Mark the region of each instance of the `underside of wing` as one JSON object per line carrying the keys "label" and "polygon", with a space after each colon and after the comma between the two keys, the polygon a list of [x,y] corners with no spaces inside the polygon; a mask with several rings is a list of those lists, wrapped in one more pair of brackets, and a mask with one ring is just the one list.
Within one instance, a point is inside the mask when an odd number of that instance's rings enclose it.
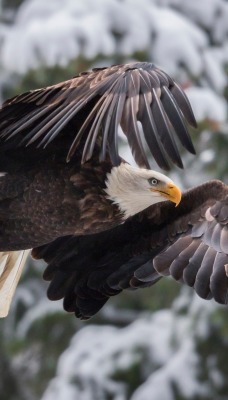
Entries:
{"label": "underside of wing", "polygon": [[156,271],[161,275],[171,275],[174,279],[194,288],[197,294],[204,299],[209,299],[214,298],[219,304],[228,304],[228,196],[223,199],[219,200],[214,204],[206,208],[204,217],[195,222],[185,234],[179,237],[177,235],[176,240],[163,251],[154,258],[153,265]]}
{"label": "underside of wing", "polygon": [[50,244],[33,249],[32,254],[35,258],[43,258],[48,264],[44,274],[44,279],[50,282],[48,293],[49,299],[54,300],[63,299],[64,309],[69,312],[74,312],[80,319],[87,319],[94,315],[105,303],[109,297],[118,294],[124,289],[135,289],[141,287],[151,286],[164,276],[170,275],[178,281],[194,288],[198,295],[205,299],[213,298],[219,303],[228,304],[228,187],[218,181],[212,181],[184,193],[180,206],[174,209],[171,203],[159,203],[112,230],[95,235],[80,237],[71,236],[58,239]]}
{"label": "underside of wing", "polygon": [[183,167],[175,136],[189,152],[194,153],[194,148],[188,132],[187,123],[196,127],[195,119],[188,100],[182,89],[164,72],[152,64],[144,62],[113,66],[108,68],[95,69],[70,80],[56,85],[32,91],[18,96],[5,102],[0,112],[0,141],[19,146],[32,146],[44,148],[62,134],[68,142],[67,162],[71,160],[81,143],[83,147],[81,160],[83,164],[92,157],[95,146],[99,139],[99,157],[101,161],[105,159],[108,152],[113,165],[118,165],[120,161],[118,146],[118,129],[120,125],[126,136],[134,158],[139,166],[150,167],[144,144],[160,167],[167,170],[171,161],[179,167]]}

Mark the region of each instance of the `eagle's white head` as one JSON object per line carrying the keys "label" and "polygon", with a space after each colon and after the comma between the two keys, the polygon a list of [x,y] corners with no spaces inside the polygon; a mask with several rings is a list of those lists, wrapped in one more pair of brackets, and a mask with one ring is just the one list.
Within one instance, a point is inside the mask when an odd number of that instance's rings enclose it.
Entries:
{"label": "eagle's white head", "polygon": [[171,179],[160,173],[155,171],[134,167],[126,163],[121,163],[119,167],[114,167],[108,175],[107,173],[106,187],[105,191],[111,201],[118,205],[120,211],[124,214],[124,218],[130,217],[156,203],[169,200],[178,205],[181,199],[181,190],[175,185]]}

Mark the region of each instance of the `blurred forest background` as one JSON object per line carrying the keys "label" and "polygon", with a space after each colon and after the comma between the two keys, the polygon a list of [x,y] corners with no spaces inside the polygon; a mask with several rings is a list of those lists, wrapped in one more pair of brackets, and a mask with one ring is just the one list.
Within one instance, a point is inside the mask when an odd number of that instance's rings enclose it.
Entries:
{"label": "blurred forest background", "polygon": [[[10,314],[6,320],[0,320],[0,400],[105,400],[228,400],[228,308],[199,299],[193,292],[168,279],[161,281],[152,288],[122,294],[110,300],[101,312],[90,321],[83,323],[62,311],[62,302],[49,302],[46,297],[46,284],[42,280],[43,264],[30,260],[17,290]],[[65,80],[88,68],[127,62],[131,60],[152,61],[161,67],[173,77],[185,88],[193,107],[199,126],[197,131],[191,132],[198,152],[196,157],[183,154],[185,170],[172,170],[170,176],[186,188],[212,178],[219,178],[228,183],[227,73],[228,69],[228,2],[223,0],[17,0],[0,0],[0,101],[25,91]],[[123,153],[127,146],[123,141]]]}

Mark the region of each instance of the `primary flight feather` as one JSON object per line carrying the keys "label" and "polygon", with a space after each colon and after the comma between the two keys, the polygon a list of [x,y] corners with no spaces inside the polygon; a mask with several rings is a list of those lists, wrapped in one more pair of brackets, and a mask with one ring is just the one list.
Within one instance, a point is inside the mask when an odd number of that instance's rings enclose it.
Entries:
{"label": "primary flight feather", "polygon": [[[2,267],[0,272],[0,315],[5,316],[8,312],[11,300],[22,270],[25,257],[22,251],[33,248],[32,254],[36,258],[44,258],[49,264],[45,278],[52,281],[47,295],[52,299],[64,298],[64,308],[82,318],[89,318],[101,307],[110,295],[118,293],[124,287],[151,285],[172,267],[162,268],[159,255],[172,250],[176,240],[170,240],[162,229],[169,229],[170,224],[179,221],[181,227],[189,219],[190,228],[201,233],[201,226],[209,212],[205,205],[212,206],[217,202],[227,205],[227,187],[221,183],[211,182],[208,187],[213,195],[203,204],[200,187],[192,190],[192,198],[185,194],[181,205],[175,208],[181,201],[181,190],[165,175],[149,169],[148,152],[152,155],[159,166],[168,170],[171,162],[182,168],[183,166],[176,141],[176,137],[187,150],[194,153],[194,148],[186,124],[196,125],[190,104],[182,89],[165,73],[151,63],[134,63],[93,70],[65,82],[19,95],[5,102],[0,111],[0,249],[2,256]],[[131,167],[120,157],[118,147],[118,127],[124,132],[138,167]],[[223,288],[227,285],[226,246],[222,245],[218,252],[223,255],[219,265],[223,263]],[[127,250],[135,245],[137,237],[141,244],[137,254],[120,249],[120,242],[125,243],[128,235]],[[184,249],[187,228],[182,231],[179,227],[177,235]],[[151,248],[143,239],[145,235],[153,238],[159,245]],[[205,246],[213,247],[216,240],[210,240],[210,234],[217,226],[204,235],[208,238]],[[225,210],[222,243],[226,243],[227,223]],[[198,250],[196,260],[197,265],[203,262],[203,250]],[[220,281],[214,279],[216,291],[220,290]],[[199,219],[190,224],[192,214],[197,215]],[[142,272],[146,283],[140,285]],[[98,242],[97,253],[92,247]],[[14,267],[15,250],[18,257]],[[1,296],[8,291],[5,301]],[[223,293],[221,302],[227,302]],[[165,200],[170,200],[170,205],[166,205]],[[206,269],[207,277],[212,272]],[[178,220],[172,221],[174,215]]]}

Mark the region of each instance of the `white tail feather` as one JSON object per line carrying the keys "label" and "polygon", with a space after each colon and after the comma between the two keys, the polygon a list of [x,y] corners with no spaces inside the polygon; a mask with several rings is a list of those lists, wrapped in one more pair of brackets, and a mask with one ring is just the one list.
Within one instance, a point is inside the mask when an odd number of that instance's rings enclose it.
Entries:
{"label": "white tail feather", "polygon": [[4,252],[0,252],[0,318],[7,316],[14,294],[24,266],[28,255],[30,250],[21,250],[23,251]]}

